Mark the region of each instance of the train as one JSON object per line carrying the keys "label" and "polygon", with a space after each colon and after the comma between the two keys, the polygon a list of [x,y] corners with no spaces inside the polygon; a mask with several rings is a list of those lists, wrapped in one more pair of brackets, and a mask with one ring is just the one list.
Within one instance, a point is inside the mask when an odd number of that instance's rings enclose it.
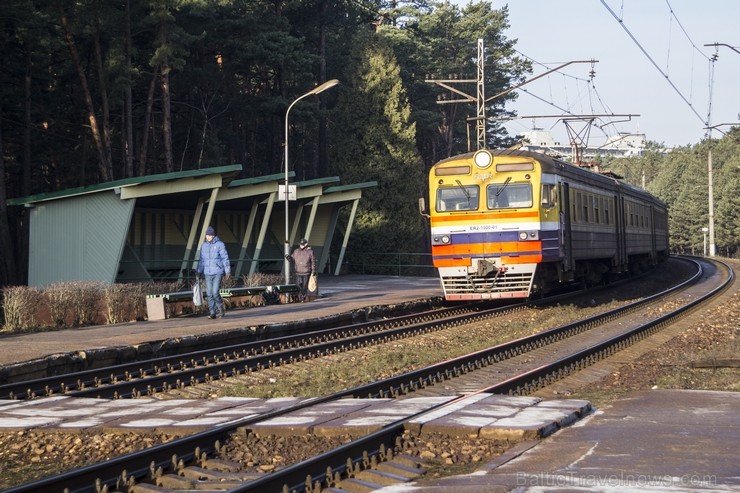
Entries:
{"label": "train", "polygon": [[668,211],[666,204],[643,189],[624,182],[614,175],[566,162],[541,153],[522,150],[494,150],[482,149],[442,160],[434,165],[429,171],[429,209],[423,197],[419,202],[421,212],[429,219],[432,261],[439,274],[445,299],[451,301],[486,300],[539,297],[569,285],[594,286],[648,270],[669,257]]}

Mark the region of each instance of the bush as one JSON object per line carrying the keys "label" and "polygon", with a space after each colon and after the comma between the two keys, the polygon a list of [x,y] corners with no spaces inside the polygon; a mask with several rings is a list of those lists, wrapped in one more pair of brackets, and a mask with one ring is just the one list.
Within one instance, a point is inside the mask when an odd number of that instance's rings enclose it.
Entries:
{"label": "bush", "polygon": [[25,286],[10,286],[3,289],[3,308],[5,316],[5,321],[4,330],[12,332],[17,332],[25,330],[33,330],[36,326],[36,318],[37,312],[42,296],[38,289]]}
{"label": "bush", "polygon": [[62,282],[49,285],[43,293],[49,309],[49,316],[53,325],[59,328],[68,326],[69,301],[69,297],[68,293],[69,289],[68,283]]}
{"label": "bush", "polygon": [[269,273],[261,273],[257,272],[248,276],[242,276],[243,283],[245,287],[264,286],[276,285],[284,283],[284,276],[279,274]]}
{"label": "bush", "polygon": [[99,304],[101,296],[104,290],[103,283],[87,281],[76,281],[67,283],[70,307],[72,311],[73,319],[72,325],[76,327],[82,326],[95,325],[96,316],[99,314]]}

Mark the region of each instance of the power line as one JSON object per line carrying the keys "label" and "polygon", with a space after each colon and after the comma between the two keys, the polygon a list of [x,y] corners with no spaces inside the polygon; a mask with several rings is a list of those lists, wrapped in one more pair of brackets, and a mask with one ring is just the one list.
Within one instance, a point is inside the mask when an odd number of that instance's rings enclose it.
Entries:
{"label": "power line", "polygon": [[709,61],[709,57],[700,50],[693,41],[689,35],[676,15],[673,9],[668,0],[666,0],[666,3],[672,16],[676,21],[689,42],[694,49],[696,51]]}
{"label": "power line", "polygon": [[705,126],[709,124],[703,120],[703,119],[690,102],[681,92],[671,80],[667,74],[663,72],[663,71],[640,43],[630,31],[624,23],[606,3],[605,0],[600,0],[602,4],[615,19],[651,63],[660,73],[674,90]]}

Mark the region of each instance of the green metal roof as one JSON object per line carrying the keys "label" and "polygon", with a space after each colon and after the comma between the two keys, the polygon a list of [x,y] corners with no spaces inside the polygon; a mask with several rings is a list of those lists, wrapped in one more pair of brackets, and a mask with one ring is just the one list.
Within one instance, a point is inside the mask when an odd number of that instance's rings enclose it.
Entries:
{"label": "green metal roof", "polygon": [[378,181],[371,181],[369,182],[365,182],[354,184],[343,185],[330,187],[325,190],[325,194],[338,192],[342,192],[359,189],[369,188],[378,186]]}
{"label": "green metal roof", "polygon": [[[284,173],[277,173],[279,174],[274,174],[255,177],[234,180],[230,182],[229,187],[235,187],[247,185],[251,185],[273,181],[277,181],[284,180]],[[295,176],[295,171],[288,171],[289,179]]]}
{"label": "green metal roof", "polygon": [[340,178],[336,176],[332,177],[320,178],[309,180],[299,182],[296,184],[300,187],[307,187],[316,185],[320,185],[332,183],[336,183],[340,181]]}
{"label": "green metal roof", "polygon": [[220,174],[224,175],[224,181],[228,182],[238,175],[242,168],[241,164],[201,169],[151,175],[123,179],[87,186],[46,193],[11,199],[6,200],[8,205],[21,205],[97,192],[116,188],[125,187],[160,181],[168,181],[185,178]]}

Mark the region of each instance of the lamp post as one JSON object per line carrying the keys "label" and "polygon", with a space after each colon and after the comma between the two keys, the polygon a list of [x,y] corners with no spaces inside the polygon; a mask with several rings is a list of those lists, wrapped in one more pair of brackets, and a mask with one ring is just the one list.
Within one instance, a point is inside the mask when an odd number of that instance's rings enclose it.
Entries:
{"label": "lamp post", "polygon": [[290,266],[287,257],[290,253],[289,222],[289,128],[289,112],[296,103],[305,97],[318,94],[340,83],[336,78],[325,82],[294,100],[289,106],[286,112],[285,121],[284,152],[285,169],[284,184],[285,214],[285,231],[284,254],[285,284],[290,284]]}

